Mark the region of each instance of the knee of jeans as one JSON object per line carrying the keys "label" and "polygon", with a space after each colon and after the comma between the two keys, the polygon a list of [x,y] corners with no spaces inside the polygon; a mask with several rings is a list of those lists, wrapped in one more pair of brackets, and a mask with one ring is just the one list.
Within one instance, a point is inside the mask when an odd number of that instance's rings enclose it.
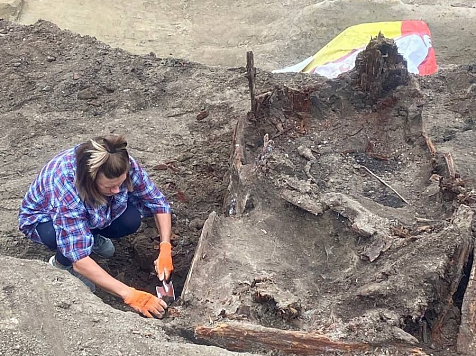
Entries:
{"label": "knee of jeans", "polygon": [[36,227],[36,231],[40,238],[43,244],[49,248],[50,250],[54,251],[57,249],[56,234],[53,224],[51,221],[49,221],[45,223],[39,223]]}
{"label": "knee of jeans", "polygon": [[58,251],[56,251],[55,257],[57,262],[61,265],[67,267],[71,266],[72,264],[72,262],[62,254]]}
{"label": "knee of jeans", "polygon": [[126,229],[128,233],[126,234],[131,234],[136,232],[139,228],[141,224],[141,220],[140,216],[137,218],[129,219],[127,222],[127,226],[125,226],[125,231]]}
{"label": "knee of jeans", "polygon": [[115,252],[115,247],[111,240],[108,240],[108,243],[104,245],[102,249],[98,252],[105,258],[109,258],[113,256]]}

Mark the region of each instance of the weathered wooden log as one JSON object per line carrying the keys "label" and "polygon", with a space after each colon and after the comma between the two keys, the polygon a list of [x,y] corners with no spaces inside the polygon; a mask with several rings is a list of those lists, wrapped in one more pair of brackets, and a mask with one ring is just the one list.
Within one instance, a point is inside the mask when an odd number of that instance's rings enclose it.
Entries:
{"label": "weathered wooden log", "polygon": [[394,89],[400,85],[407,84],[409,80],[409,76],[405,59],[398,52],[398,48],[394,40],[385,38],[381,33],[376,37],[371,39],[365,50],[358,54],[355,64],[355,69],[357,73],[357,83],[364,92],[368,92],[372,98],[376,99],[383,96],[389,91]]}
{"label": "weathered wooden log", "polygon": [[247,52],[247,76],[249,83],[250,96],[251,104],[251,110],[249,114],[249,118],[251,119],[255,119],[256,118],[257,110],[257,104],[255,96],[255,85],[256,69],[254,66],[254,58],[253,53],[254,52],[251,51]]}
{"label": "weathered wooden log", "polygon": [[254,351],[262,349],[269,350],[278,350],[286,353],[304,355],[315,355],[321,352],[350,351],[364,351],[370,348],[369,344],[360,342],[344,342],[332,340],[326,335],[296,331],[283,330],[247,324],[221,324],[216,327],[199,326],[195,328],[195,337],[200,340],[233,351]]}
{"label": "weathered wooden log", "polygon": [[[473,248],[473,242],[471,236],[471,224],[474,214],[472,210],[467,206],[461,204],[456,212],[455,212],[452,224],[455,228],[466,236],[468,236],[468,238],[462,242],[454,252],[454,256],[451,267],[452,268],[451,275],[455,276],[449,283],[447,292],[445,294],[448,298],[442,301],[441,311],[432,326],[431,335],[431,339],[436,343],[440,342],[442,328],[448,316],[449,311],[453,308],[453,301],[452,296],[456,293],[463,274],[464,268],[468,260],[470,252]],[[476,344],[473,339],[471,342],[476,351]],[[461,344],[463,345],[463,339],[465,334],[463,331]],[[471,291],[466,290],[465,296]],[[469,326],[468,321],[464,322]],[[474,312],[470,309],[469,313]],[[468,320],[467,316],[463,317]],[[466,300],[466,305],[469,303]]]}
{"label": "weathered wooden log", "polygon": [[398,343],[384,347],[363,342],[349,342],[333,340],[326,335],[314,333],[298,331],[283,330],[248,324],[225,324],[224,323],[215,327],[199,326],[195,328],[195,337],[198,341],[203,342],[227,349],[231,351],[246,352],[255,352],[272,350],[295,355],[312,355],[352,353],[356,353],[361,354],[362,352],[380,350],[384,355],[398,354],[416,356],[429,356],[420,348]]}
{"label": "weathered wooden log", "polygon": [[[461,310],[461,322],[459,332],[457,339],[457,351],[462,354],[467,355],[476,355],[476,264],[473,263],[472,267]],[[473,256],[476,251],[473,246]]]}

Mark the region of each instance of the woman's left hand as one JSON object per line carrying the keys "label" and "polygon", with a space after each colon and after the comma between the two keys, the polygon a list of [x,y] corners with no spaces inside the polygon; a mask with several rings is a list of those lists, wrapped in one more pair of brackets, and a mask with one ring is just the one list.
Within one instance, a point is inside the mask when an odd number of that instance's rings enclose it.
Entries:
{"label": "woman's left hand", "polygon": [[158,277],[162,281],[168,281],[174,269],[172,261],[172,247],[170,242],[160,242],[160,250],[158,258],[154,262],[155,267]]}

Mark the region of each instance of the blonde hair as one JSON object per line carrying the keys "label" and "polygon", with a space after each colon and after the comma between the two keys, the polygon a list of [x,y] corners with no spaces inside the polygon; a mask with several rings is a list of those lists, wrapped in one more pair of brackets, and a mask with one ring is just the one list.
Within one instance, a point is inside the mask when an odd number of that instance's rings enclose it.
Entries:
{"label": "blonde hair", "polygon": [[76,152],[76,170],[75,185],[81,200],[90,205],[96,207],[107,204],[107,199],[100,193],[96,183],[98,176],[102,174],[109,179],[117,178],[126,173],[126,178],[125,183],[128,191],[132,191],[132,183],[129,174],[129,156],[126,148],[128,143],[123,136],[115,135],[107,135],[94,138],[80,145]]}

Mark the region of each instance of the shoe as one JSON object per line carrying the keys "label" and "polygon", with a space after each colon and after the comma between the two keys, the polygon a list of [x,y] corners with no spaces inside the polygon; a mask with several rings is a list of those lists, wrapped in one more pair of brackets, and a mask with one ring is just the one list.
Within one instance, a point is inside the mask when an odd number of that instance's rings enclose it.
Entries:
{"label": "shoe", "polygon": [[101,258],[105,258],[106,259],[111,257],[114,255],[115,249],[114,245],[111,240],[111,239],[104,237],[98,234],[94,236],[94,243],[92,248],[92,252],[96,255]]}
{"label": "shoe", "polygon": [[51,257],[48,262],[51,266],[56,267],[56,262],[55,255],[51,256]]}
{"label": "shoe", "polygon": [[81,280],[91,291],[91,292],[95,292],[96,288],[95,284],[88,279],[83,276],[75,271],[74,270],[72,265],[70,266],[65,266],[56,261],[55,255],[54,255],[49,259],[48,263],[54,267],[58,268],[59,269],[67,271],[74,276]]}

